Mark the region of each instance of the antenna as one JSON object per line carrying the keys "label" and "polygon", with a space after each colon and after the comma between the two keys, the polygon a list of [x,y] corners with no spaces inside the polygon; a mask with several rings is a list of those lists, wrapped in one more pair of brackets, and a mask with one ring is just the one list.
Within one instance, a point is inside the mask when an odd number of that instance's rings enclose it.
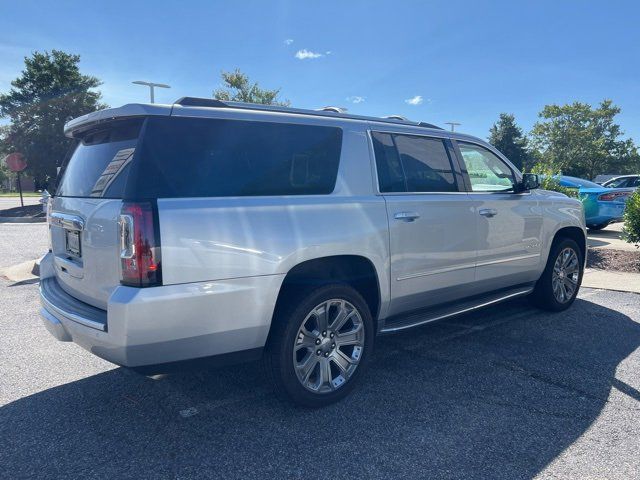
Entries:
{"label": "antenna", "polygon": [[461,125],[461,123],[455,122],[445,122],[443,123],[447,124],[451,126],[451,132],[453,132],[455,131],[455,127]]}

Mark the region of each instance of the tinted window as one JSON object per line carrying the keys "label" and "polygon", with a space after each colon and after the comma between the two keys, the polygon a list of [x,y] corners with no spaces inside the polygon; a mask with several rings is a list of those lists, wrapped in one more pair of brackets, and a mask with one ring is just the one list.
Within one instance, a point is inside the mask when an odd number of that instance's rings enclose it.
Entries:
{"label": "tinted window", "polygon": [[142,120],[118,121],[86,133],[79,141],[73,153],[63,169],[62,176],[56,194],[61,196],[76,197],[97,197],[122,198],[126,177],[136,146]]}
{"label": "tinted window", "polygon": [[504,191],[512,190],[514,188],[515,178],[512,170],[504,161],[488,150],[480,146],[458,142],[459,147],[471,182],[472,191],[483,191],[487,192]]}
{"label": "tinted window", "polygon": [[416,136],[394,135],[397,148],[405,175],[408,192],[446,192],[457,191],[450,161],[443,140]]}
{"label": "tinted window", "polygon": [[337,175],[341,147],[342,131],[332,127],[211,119],[171,118],[150,118],[146,124],[135,169],[129,181],[131,196],[148,197],[194,197],[326,194],[333,192]]}
{"label": "tinted window", "polygon": [[375,132],[372,135],[377,169],[379,186],[380,192],[402,192],[406,191],[406,184],[399,157],[392,137],[390,134]]}
{"label": "tinted window", "polygon": [[374,132],[372,135],[380,190],[382,192],[444,192],[457,191],[450,159],[443,140],[424,137]]}

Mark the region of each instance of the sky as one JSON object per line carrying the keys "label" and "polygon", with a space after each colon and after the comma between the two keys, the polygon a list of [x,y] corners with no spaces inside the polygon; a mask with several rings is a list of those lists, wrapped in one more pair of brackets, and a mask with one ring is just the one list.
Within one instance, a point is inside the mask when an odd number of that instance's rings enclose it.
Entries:
{"label": "sky", "polygon": [[183,96],[212,97],[212,91],[221,86],[220,72],[239,68],[266,88],[281,88],[281,97],[296,107],[314,109],[329,105],[346,107],[353,114],[381,116],[395,114],[444,126],[446,122],[460,122],[458,130],[484,138],[501,112],[513,113],[525,132],[529,132],[544,104],[580,101],[594,105],[608,97],[623,110],[618,119],[625,134],[640,142],[640,1],[437,1],[288,1],[119,1],[59,1],[0,0],[0,92],[6,92],[22,69],[24,58],[34,51],[57,49],[81,55],[81,71],[101,79],[103,100],[111,106],[148,101],[148,88],[130,84],[135,79],[171,84],[171,90],[156,90],[157,103],[170,103]]}

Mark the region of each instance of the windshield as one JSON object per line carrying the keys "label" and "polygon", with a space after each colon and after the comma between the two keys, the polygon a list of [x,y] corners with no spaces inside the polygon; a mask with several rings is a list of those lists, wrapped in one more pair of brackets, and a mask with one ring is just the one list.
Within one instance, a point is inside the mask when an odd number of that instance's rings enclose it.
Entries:
{"label": "windshield", "polygon": [[122,198],[129,165],[133,157],[142,120],[130,120],[118,121],[89,132],[82,136],[69,160],[63,168],[62,175],[56,194],[65,197],[87,197]]}
{"label": "windshield", "polygon": [[610,188],[615,188],[624,187],[628,186],[629,180],[629,178],[625,177],[621,178],[613,179],[609,181],[604,183],[603,186]]}

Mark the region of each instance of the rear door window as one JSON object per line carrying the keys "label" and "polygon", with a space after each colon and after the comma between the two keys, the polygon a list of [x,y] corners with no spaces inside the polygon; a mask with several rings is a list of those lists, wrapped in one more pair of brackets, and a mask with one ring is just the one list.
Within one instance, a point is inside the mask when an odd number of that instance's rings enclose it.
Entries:
{"label": "rear door window", "polygon": [[442,139],[411,135],[374,132],[372,134],[380,192],[454,192],[458,191],[453,171],[451,159]]}
{"label": "rear door window", "polygon": [[152,118],[147,121],[135,167],[127,187],[129,195],[148,198],[296,195],[329,194],[335,188],[342,142],[342,130],[335,127],[233,120],[182,118]]}
{"label": "rear door window", "polygon": [[63,167],[62,176],[55,194],[65,197],[87,197],[122,198],[129,166],[132,161],[143,119],[115,121],[87,132],[79,140],[70,158]]}
{"label": "rear door window", "polygon": [[377,169],[379,186],[380,192],[407,192],[405,177],[400,160],[392,135],[385,133],[373,132],[372,136]]}

